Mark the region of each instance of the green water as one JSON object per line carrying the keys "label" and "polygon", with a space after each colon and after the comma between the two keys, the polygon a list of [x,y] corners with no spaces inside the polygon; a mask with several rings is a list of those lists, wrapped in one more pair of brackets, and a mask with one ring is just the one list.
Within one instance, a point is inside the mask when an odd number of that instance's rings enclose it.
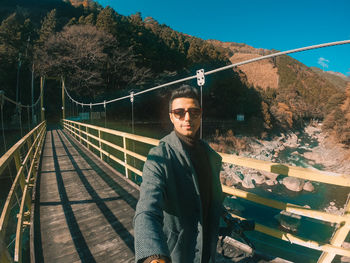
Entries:
{"label": "green water", "polygon": [[[301,206],[308,205],[311,209],[322,210],[327,207],[331,201],[335,203],[336,207],[341,208],[345,206],[349,192],[349,188],[313,182],[315,189],[312,193],[304,191],[298,192],[294,192],[289,190],[281,184],[270,186],[264,184],[248,191],[264,197],[288,203],[296,204]],[[248,233],[248,235],[260,251],[264,251],[276,256],[295,262],[317,262],[321,252],[283,241],[277,239],[257,232]],[[238,198],[225,200],[230,207],[237,207],[237,205],[244,208],[240,215],[246,218],[253,219],[257,222],[273,228],[281,228],[275,217],[280,211],[275,209],[269,208]],[[313,167],[320,170],[324,168],[322,164],[313,163],[309,160],[304,158],[302,154],[317,146],[318,141],[302,133],[298,136],[301,146],[298,148],[287,147],[278,154],[277,162],[304,167]],[[333,225],[316,220],[301,217],[300,224],[296,232],[291,233],[306,240],[313,240],[319,242],[329,242],[332,235],[335,229]],[[339,255],[331,262],[339,262]],[[281,179],[284,176],[279,176],[277,180]],[[285,228],[280,230],[288,232]]]}

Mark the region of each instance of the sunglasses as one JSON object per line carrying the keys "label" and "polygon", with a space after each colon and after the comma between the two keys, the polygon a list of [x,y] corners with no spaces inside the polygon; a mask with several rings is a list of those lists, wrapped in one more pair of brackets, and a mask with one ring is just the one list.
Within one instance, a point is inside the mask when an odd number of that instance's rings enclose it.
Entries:
{"label": "sunglasses", "polygon": [[202,111],[202,109],[198,108],[190,108],[186,110],[182,108],[178,108],[178,109],[171,110],[170,113],[172,113],[176,119],[183,120],[184,120],[186,113],[188,112],[191,118],[195,119],[199,117],[201,115]]}

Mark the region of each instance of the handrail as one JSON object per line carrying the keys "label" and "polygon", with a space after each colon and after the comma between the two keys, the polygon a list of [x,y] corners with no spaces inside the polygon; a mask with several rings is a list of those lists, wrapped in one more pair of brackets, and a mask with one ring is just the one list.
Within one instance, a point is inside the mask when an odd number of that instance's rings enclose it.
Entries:
{"label": "handrail", "polygon": [[[0,240],[4,240],[7,236],[15,234],[15,240],[14,258],[12,259],[7,256],[5,262],[22,262],[22,235],[24,227],[30,225],[29,218],[31,211],[31,189],[35,180],[38,169],[38,164],[40,157],[44,139],[46,132],[46,123],[44,120],[20,140],[0,158],[0,178],[4,173],[6,168],[11,169],[10,165],[13,160],[15,161],[16,171],[15,179],[14,179],[0,216]],[[16,232],[7,235],[7,229],[13,204],[16,200],[16,192],[20,186],[22,193],[19,203],[19,212],[17,216],[17,223]],[[0,251],[0,259],[5,255],[10,255],[9,251]],[[26,154],[22,161],[21,159],[21,151],[23,151],[26,150]],[[23,146],[27,145],[27,151]]]}
{"label": "handrail", "polygon": [[32,134],[44,123],[41,123],[35,127],[14,145],[5,153],[1,156],[0,161],[0,175],[2,174],[4,169],[6,169],[8,163],[12,160],[11,157],[11,156],[13,157],[15,152],[25,144],[30,136],[34,135]]}
{"label": "handrail", "polygon": [[292,166],[260,160],[244,157],[237,156],[224,153],[219,153],[222,157],[224,162],[236,165],[255,169],[278,174],[314,181],[330,184],[349,187],[350,185],[349,175],[333,173],[334,172],[327,172],[314,169],[299,167]]}
{"label": "handrail", "polygon": [[[345,216],[330,214],[326,212],[316,210],[259,196],[252,193],[222,185],[223,191],[228,194],[232,195],[266,206],[286,211],[306,217],[311,218],[327,223],[335,223],[341,225],[329,244],[301,238],[285,232],[265,226],[261,224],[257,224],[256,231],[296,244],[324,252],[318,262],[331,262],[335,255],[350,256],[350,250],[341,247],[344,240],[350,229],[350,216],[346,216],[350,211],[350,203],[345,210]],[[159,141],[154,139],[113,130],[69,120],[64,119],[63,126],[68,132],[82,143],[97,150],[101,159],[106,156],[125,167],[125,176],[129,178],[128,173],[129,170],[142,177],[142,171],[128,163],[127,157],[132,156],[141,161],[145,162],[146,157],[134,152],[126,147],[125,138],[151,145],[158,145]],[[236,165],[293,177],[340,186],[350,187],[350,175],[319,171],[320,170],[292,166],[249,158],[245,157],[241,157],[224,153],[219,153],[223,159],[223,162]],[[123,147],[116,145],[112,142],[102,138],[101,133],[112,134],[123,138]],[[124,159],[120,159],[103,149],[104,144],[125,154]],[[88,132],[91,130],[98,131],[98,137]],[[90,139],[96,140],[97,144],[94,144]]]}

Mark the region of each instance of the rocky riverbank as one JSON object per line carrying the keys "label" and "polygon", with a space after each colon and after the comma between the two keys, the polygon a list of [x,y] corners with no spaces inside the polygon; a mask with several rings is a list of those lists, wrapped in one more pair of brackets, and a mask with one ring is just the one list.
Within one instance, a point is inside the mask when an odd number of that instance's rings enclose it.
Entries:
{"label": "rocky riverbank", "polygon": [[[345,174],[349,174],[350,179],[350,150],[332,140],[332,137],[327,134],[322,132],[322,124],[314,122],[310,124],[303,130],[276,137],[270,140],[259,140],[252,138],[233,138],[229,135],[217,137],[212,146],[218,148],[223,147],[227,153],[236,154],[256,159],[291,165],[325,170],[326,171]],[[299,191],[315,192],[314,182],[307,181],[292,177],[285,177],[275,174],[227,164],[224,163],[220,178],[223,184],[233,187],[241,187],[249,189],[264,185],[264,189],[270,192],[273,185],[281,184],[290,191],[301,192]],[[328,212],[339,214],[343,213],[343,207],[336,207],[334,202],[330,202],[328,207],[324,209]],[[227,146],[232,145],[231,149]],[[237,145],[241,147],[233,147]]]}

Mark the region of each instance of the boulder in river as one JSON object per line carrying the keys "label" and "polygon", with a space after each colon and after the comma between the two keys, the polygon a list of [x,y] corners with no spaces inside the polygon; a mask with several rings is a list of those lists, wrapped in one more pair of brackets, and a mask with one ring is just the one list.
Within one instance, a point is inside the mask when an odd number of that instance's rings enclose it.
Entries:
{"label": "boulder in river", "polygon": [[276,180],[276,179],[279,175],[278,174],[264,171],[259,172],[265,177],[269,179]]}
{"label": "boulder in river", "polygon": [[230,175],[229,175],[226,177],[225,184],[230,187],[231,186],[237,185],[239,182],[234,176]]}
{"label": "boulder in river", "polygon": [[227,175],[225,172],[221,171],[220,174],[220,182],[223,184],[225,184]]}
{"label": "boulder in river", "polygon": [[312,183],[309,181],[305,182],[305,183],[303,187],[303,190],[310,192],[313,192],[314,191],[314,187]]}
{"label": "boulder in river", "polygon": [[278,183],[277,180],[269,179],[265,181],[266,184],[270,186],[275,185]]}
{"label": "boulder in river", "polygon": [[265,181],[265,177],[259,172],[253,174],[251,175],[252,181],[253,179],[255,183],[258,184],[263,184]]}
{"label": "boulder in river", "polygon": [[301,216],[282,210],[279,214],[275,216],[275,219],[279,222],[282,227],[288,230],[293,232],[297,232],[298,228],[300,225]]}
{"label": "boulder in river", "polygon": [[242,182],[242,186],[245,188],[255,188],[255,184],[254,183],[251,175],[247,175],[247,177],[246,175]]}
{"label": "boulder in river", "polygon": [[294,177],[285,177],[284,179],[283,177],[282,183],[286,188],[292,191],[298,192],[302,190],[303,190],[304,182],[305,181]]}

